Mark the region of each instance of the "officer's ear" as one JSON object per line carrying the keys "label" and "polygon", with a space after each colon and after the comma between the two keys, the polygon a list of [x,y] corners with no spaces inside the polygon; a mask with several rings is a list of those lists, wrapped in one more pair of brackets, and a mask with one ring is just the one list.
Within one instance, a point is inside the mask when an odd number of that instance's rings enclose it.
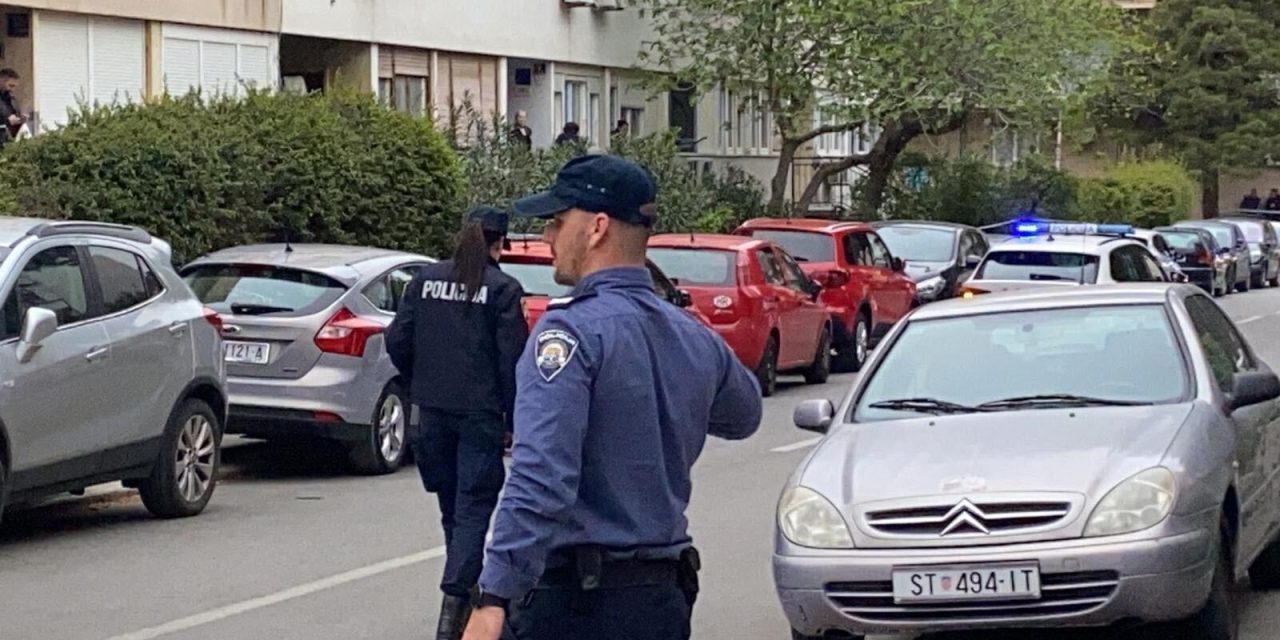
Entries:
{"label": "officer's ear", "polygon": [[588,248],[596,248],[603,244],[611,230],[612,220],[606,213],[594,213],[590,222],[588,241]]}

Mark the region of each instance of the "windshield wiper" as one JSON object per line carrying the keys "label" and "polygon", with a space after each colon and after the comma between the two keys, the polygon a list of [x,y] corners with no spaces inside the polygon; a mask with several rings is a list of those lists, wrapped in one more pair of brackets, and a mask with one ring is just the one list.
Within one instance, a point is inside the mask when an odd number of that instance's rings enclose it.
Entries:
{"label": "windshield wiper", "polygon": [[262,304],[242,303],[234,303],[230,305],[232,313],[239,315],[259,315],[271,313],[291,312],[296,310],[292,308]]}
{"label": "windshield wiper", "polygon": [[1042,394],[1037,395],[1014,397],[982,403],[977,407],[987,410],[998,410],[1029,407],[1097,406],[1141,406],[1154,404],[1149,402],[1102,398],[1070,394]]}
{"label": "windshield wiper", "polygon": [[1077,278],[1066,277],[1052,274],[1030,273],[1029,275],[1029,279],[1035,281],[1076,281]]}
{"label": "windshield wiper", "polygon": [[901,411],[911,411],[920,413],[945,414],[974,413],[984,411],[984,409],[932,398],[905,398],[875,402],[867,406],[870,408]]}

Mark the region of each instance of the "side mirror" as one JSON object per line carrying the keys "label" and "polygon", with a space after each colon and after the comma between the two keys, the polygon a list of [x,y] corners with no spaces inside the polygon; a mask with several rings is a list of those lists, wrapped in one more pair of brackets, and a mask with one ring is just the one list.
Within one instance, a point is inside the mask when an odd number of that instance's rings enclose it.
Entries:
{"label": "side mirror", "polygon": [[966,269],[976,269],[980,265],[982,261],[982,256],[970,255],[965,258],[964,265]]}
{"label": "side mirror", "polygon": [[905,268],[905,264],[903,260],[899,258],[895,257],[892,260],[892,265],[893,271],[898,272],[903,272]]}
{"label": "side mirror", "polygon": [[797,405],[793,411],[793,422],[799,429],[825,434],[829,429],[834,419],[835,410],[833,404],[827,399],[812,399],[804,401]]}
{"label": "side mirror", "polygon": [[1235,374],[1232,391],[1229,401],[1229,406],[1231,410],[1255,405],[1272,400],[1280,397],[1280,378],[1275,373],[1268,371],[1250,371]]}
{"label": "side mirror", "polygon": [[39,349],[42,342],[56,332],[58,325],[57,317],[52,311],[43,308],[33,307],[28,310],[25,316],[17,349],[17,356],[20,363],[28,363]]}

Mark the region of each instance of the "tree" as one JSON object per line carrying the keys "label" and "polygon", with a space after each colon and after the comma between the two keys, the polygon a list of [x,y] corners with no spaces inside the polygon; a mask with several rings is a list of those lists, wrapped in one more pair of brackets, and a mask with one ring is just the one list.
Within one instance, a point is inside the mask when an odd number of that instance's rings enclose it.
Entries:
{"label": "tree", "polygon": [[1139,142],[1157,146],[1177,154],[1189,168],[1199,173],[1202,208],[1206,218],[1218,215],[1220,173],[1234,168],[1262,166],[1280,142],[1280,14],[1271,0],[1162,0],[1140,27],[1145,38],[1126,57],[1127,63],[1114,66],[1107,91],[1094,101],[1094,111],[1103,122],[1128,133]]}
{"label": "tree", "polygon": [[973,114],[988,113],[1010,122],[1042,122],[1057,115],[1067,94],[1097,74],[1116,32],[1118,10],[1107,0],[912,0],[888,2],[881,0],[644,0],[653,13],[656,35],[644,48],[641,60],[704,92],[717,86],[754,99],[767,108],[782,146],[771,188],[770,209],[780,212],[794,157],[806,144],[827,133],[847,133],[864,127],[879,134],[870,152],[837,158],[817,170],[795,204],[802,212],[827,177],[859,165],[869,173],[861,205],[867,214],[878,211],[897,159],[918,137],[957,131]]}

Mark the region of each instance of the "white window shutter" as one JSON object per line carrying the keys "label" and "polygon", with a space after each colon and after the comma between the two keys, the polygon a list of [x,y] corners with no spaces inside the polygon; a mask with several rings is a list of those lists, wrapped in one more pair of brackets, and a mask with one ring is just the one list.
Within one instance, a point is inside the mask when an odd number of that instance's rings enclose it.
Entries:
{"label": "white window shutter", "polygon": [[90,99],[88,82],[89,78],[89,52],[88,19],[82,16],[58,14],[42,14],[39,25],[40,37],[36,39],[36,68],[33,75],[39,78],[36,109],[40,111],[43,126],[60,126],[68,121],[68,111],[76,108],[79,101]]}
{"label": "white window shutter", "polygon": [[145,30],[142,22],[134,21],[91,18],[89,24],[91,35],[92,78],[91,82],[93,102],[105,104],[141,100],[145,90]]}
{"label": "white window shutter", "polygon": [[238,84],[237,71],[237,48],[235,44],[220,42],[203,41],[202,46],[202,63],[201,84],[205,93],[212,96],[223,95],[234,95],[237,91]]}
{"label": "white window shutter", "polygon": [[240,61],[240,71],[239,75],[242,83],[257,89],[273,89],[274,83],[270,62],[269,48],[265,46],[245,45],[240,45],[239,49]]}
{"label": "white window shutter", "polygon": [[194,88],[199,87],[201,79],[200,62],[200,42],[193,40],[174,38],[164,38],[162,67],[166,92],[175,96],[184,95]]}

